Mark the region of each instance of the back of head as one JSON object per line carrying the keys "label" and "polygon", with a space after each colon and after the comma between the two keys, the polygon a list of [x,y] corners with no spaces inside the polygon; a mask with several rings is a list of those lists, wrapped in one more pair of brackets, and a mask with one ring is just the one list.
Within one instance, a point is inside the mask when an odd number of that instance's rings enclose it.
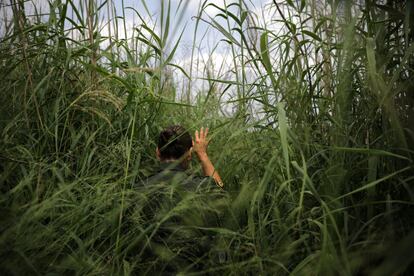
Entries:
{"label": "back of head", "polygon": [[161,131],[158,142],[158,147],[160,154],[161,159],[178,159],[184,155],[192,146],[192,137],[185,128],[179,125],[174,125],[168,127]]}

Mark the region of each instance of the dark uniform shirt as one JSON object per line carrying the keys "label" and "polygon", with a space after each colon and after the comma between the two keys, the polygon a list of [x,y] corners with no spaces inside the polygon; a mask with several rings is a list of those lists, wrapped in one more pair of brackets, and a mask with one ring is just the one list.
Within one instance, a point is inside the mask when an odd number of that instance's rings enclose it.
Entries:
{"label": "dark uniform shirt", "polygon": [[198,176],[188,173],[186,169],[179,163],[173,162],[160,163],[160,167],[156,174],[148,178],[144,183],[145,186],[150,185],[164,183],[175,186],[180,190],[183,190],[189,192],[194,192],[202,190],[206,190],[215,189],[216,187],[214,180],[210,177],[202,176]]}
{"label": "dark uniform shirt", "polygon": [[213,177],[206,177],[198,176],[188,173],[184,167],[178,162],[166,162],[161,164],[157,173],[141,182],[141,184],[136,186],[136,190],[145,198],[146,215],[153,216],[154,219],[182,216],[186,213],[185,217],[189,217],[188,212],[192,213],[198,209],[197,216],[212,208],[211,204],[216,204],[217,200],[222,201],[224,193],[215,183]]}
{"label": "dark uniform shirt", "polygon": [[[142,182],[141,185],[136,186],[137,190],[145,200],[142,204],[143,206],[141,214],[144,228],[150,225],[157,225],[157,230],[152,233],[151,240],[151,245],[164,246],[164,244],[168,244],[169,251],[176,252],[175,260],[181,259],[183,263],[188,262],[189,255],[193,257],[186,265],[191,266],[196,270],[202,268],[193,264],[208,252],[210,252],[215,243],[215,231],[203,230],[220,226],[221,211],[226,209],[226,194],[215,183],[212,177],[206,177],[196,176],[187,172],[179,163],[172,162],[170,163],[161,163],[160,167],[157,173]],[[158,255],[148,247],[146,253],[147,258],[153,258]],[[170,268],[172,272],[176,268]]]}
{"label": "dark uniform shirt", "polygon": [[[227,196],[225,192],[220,188],[216,184],[212,177],[198,176],[188,173],[184,167],[179,162],[165,162],[160,164],[160,167],[157,173],[143,181],[142,185],[138,188],[142,195],[146,195],[147,201],[155,217],[161,217],[168,213],[167,217],[185,216],[186,220],[194,215],[198,217],[203,213],[203,222],[210,221],[213,216],[207,215],[213,210],[221,211]],[[193,213],[191,216],[189,213]]]}

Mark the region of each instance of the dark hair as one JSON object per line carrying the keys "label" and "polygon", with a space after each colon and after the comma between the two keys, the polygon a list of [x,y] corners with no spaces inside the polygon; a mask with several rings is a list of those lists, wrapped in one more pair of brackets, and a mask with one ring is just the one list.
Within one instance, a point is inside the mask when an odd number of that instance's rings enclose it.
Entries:
{"label": "dark hair", "polygon": [[174,125],[168,127],[161,131],[158,142],[158,147],[160,152],[161,158],[166,159],[178,159],[184,155],[192,146],[192,137],[185,128],[179,125]]}

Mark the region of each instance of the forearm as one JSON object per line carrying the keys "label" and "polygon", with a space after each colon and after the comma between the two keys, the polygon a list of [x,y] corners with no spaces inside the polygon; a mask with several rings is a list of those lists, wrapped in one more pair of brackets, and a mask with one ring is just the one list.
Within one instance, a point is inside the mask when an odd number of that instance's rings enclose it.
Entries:
{"label": "forearm", "polygon": [[225,187],[224,186],[224,185],[219,174],[218,173],[215,169],[207,154],[208,153],[201,153],[197,155],[199,159],[203,170],[204,175],[207,176],[213,177],[213,178],[218,186],[221,188]]}

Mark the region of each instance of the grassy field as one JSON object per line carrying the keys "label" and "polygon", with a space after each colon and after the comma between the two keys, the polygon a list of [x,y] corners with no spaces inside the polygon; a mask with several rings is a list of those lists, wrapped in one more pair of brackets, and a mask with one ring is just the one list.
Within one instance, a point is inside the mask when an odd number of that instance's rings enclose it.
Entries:
{"label": "grassy field", "polygon": [[[1,1],[0,85],[0,274],[5,275],[143,275],[148,274],[289,275],[412,275],[414,256],[414,160],[414,5],[409,1],[382,1],[269,1],[264,9],[274,18],[266,24],[260,23],[263,16],[254,12],[249,1],[230,1],[224,6],[216,6],[214,1],[201,2],[198,14],[194,14],[195,38],[204,36],[197,29],[203,24],[218,33],[217,46],[227,48],[231,63],[222,73],[205,68],[202,76],[179,63],[175,57],[181,43],[173,17],[186,9],[187,1],[179,1],[178,12],[170,6],[170,1],[162,1],[156,28],[143,19],[130,33],[128,40],[119,37],[128,30],[122,11],[114,11],[114,1],[49,1],[48,13],[35,10],[29,15],[23,0]],[[163,127],[179,123],[193,132],[201,126],[209,126],[212,138],[208,151],[225,184],[225,195],[212,193],[177,195],[174,187],[162,185],[138,189],[133,186],[152,174],[157,165],[155,151],[157,135]],[[197,45],[195,41],[190,49],[192,69],[197,61]],[[154,200],[170,204],[152,209]],[[195,81],[204,78],[204,89],[197,88]],[[137,17],[144,18],[145,11],[133,10]],[[205,9],[214,10],[214,15],[208,16]],[[193,171],[200,170],[194,160]],[[214,49],[208,54],[214,58]]]}

